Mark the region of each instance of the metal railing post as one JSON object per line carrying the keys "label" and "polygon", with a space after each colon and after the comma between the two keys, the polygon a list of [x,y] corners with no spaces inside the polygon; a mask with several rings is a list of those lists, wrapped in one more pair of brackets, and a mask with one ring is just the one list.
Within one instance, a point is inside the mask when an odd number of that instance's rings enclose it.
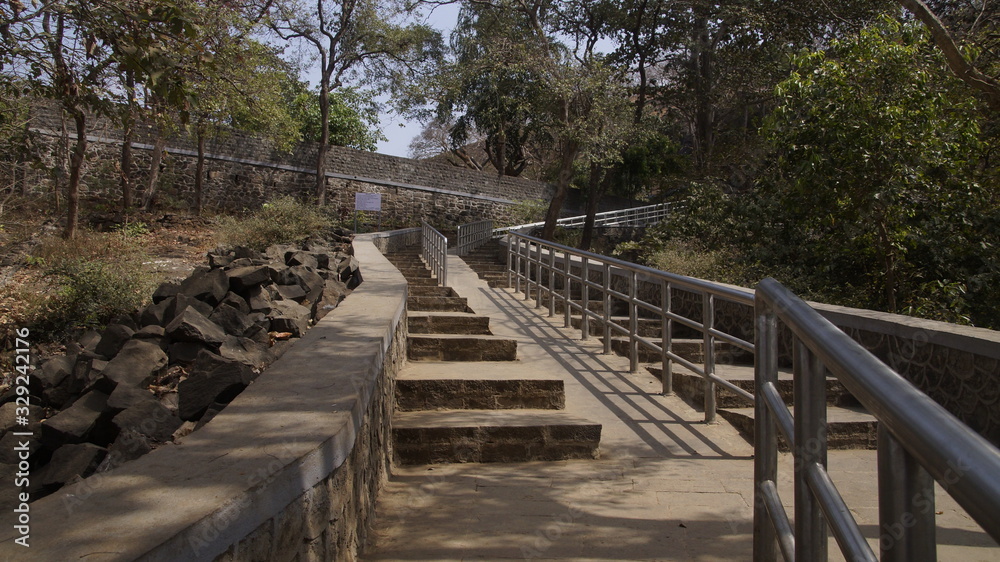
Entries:
{"label": "metal railing post", "polygon": [[564,299],[563,304],[564,312],[564,328],[571,328],[571,313],[570,306],[572,290],[571,265],[571,257],[569,253],[565,251],[563,252],[564,272]]}
{"label": "metal railing post", "polygon": [[672,338],[673,320],[669,315],[671,311],[671,284],[667,281],[661,281],[661,344],[662,348],[661,359],[661,393],[668,396],[673,394],[672,360],[669,358],[672,351]]}
{"label": "metal railing post", "polygon": [[880,424],[877,431],[878,437],[877,451],[879,504],[880,558],[881,562],[932,562],[937,560],[936,540],[934,480],[912,455],[908,453],[884,426]]}
{"label": "metal railing post", "polygon": [[637,275],[635,271],[629,272],[629,326],[628,330],[629,334],[629,364],[630,372],[634,373],[638,371],[639,358],[638,335],[638,307],[636,302],[637,292]]}
{"label": "metal railing post", "polygon": [[548,316],[552,318],[555,314],[556,286],[555,279],[556,281],[556,253],[554,250],[550,250],[549,255],[549,265],[548,269],[549,275],[549,291],[548,298],[549,296]]}
{"label": "metal railing post", "polygon": [[[777,321],[769,306],[759,298],[755,303],[755,386],[758,398],[754,405],[754,486],[753,561],[758,562],[774,562],[777,557],[777,542],[779,534],[772,520],[780,517],[777,511],[769,508],[776,503],[782,516],[785,512],[778,498],[776,489],[778,450],[777,445],[777,426],[774,413],[770,410],[767,401],[759,398],[764,395],[764,387],[776,385],[777,379]],[[794,553],[790,528],[786,530],[782,537],[785,542],[784,553],[786,560]]]}
{"label": "metal railing post", "polygon": [[812,465],[818,465],[825,470],[827,466],[825,383],[824,368],[800,340],[795,339],[793,355],[795,420],[793,453],[794,457],[794,487],[796,559],[823,562],[827,559],[827,529],[820,503],[809,487],[809,472],[815,469]]}
{"label": "metal railing post", "polygon": [[602,285],[603,299],[603,311],[602,315],[603,321],[603,354],[612,354],[612,348],[611,335],[612,331],[611,326],[611,298],[610,289],[611,265],[605,262],[603,269]]}
{"label": "metal railing post", "polygon": [[582,288],[581,286],[582,299],[581,322],[581,339],[585,340],[589,339],[589,305],[590,301],[589,290],[589,260],[585,255],[582,260],[581,278]]}
{"label": "metal railing post", "polygon": [[710,376],[715,374],[714,336],[711,332],[714,328],[714,295],[702,292],[703,323],[704,371],[706,375],[704,382],[704,406],[706,423],[716,423],[716,386]]}

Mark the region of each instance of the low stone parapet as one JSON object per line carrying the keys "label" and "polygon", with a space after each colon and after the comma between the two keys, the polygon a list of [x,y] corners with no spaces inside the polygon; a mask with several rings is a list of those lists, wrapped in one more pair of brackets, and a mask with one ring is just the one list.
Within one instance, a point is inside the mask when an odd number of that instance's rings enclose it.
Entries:
{"label": "low stone parapet", "polygon": [[30,505],[26,525],[28,549],[14,541],[25,534],[7,524],[0,533],[0,558],[22,560],[229,560],[354,559],[363,544],[373,516],[377,493],[386,476],[391,456],[389,431],[396,373],[404,359],[406,282],[367,239],[355,241],[355,255],[364,266],[366,281],[334,311],[313,328],[210,423],[178,445],[167,445],[118,469],[82,480]]}

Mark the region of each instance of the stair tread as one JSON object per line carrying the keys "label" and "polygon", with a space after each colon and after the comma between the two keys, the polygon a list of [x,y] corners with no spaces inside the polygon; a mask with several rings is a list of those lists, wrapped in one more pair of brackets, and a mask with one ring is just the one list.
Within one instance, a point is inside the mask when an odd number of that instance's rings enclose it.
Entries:
{"label": "stair tread", "polygon": [[[859,422],[864,423],[877,421],[875,417],[862,407],[847,407],[843,406],[827,405],[827,417],[828,423],[855,423]],[[746,408],[720,408],[719,412],[727,412],[733,414],[740,415],[752,418],[754,414],[754,407]],[[793,405],[790,409],[794,412]]]}
{"label": "stair tread", "polygon": [[393,429],[408,429],[426,427],[450,428],[469,427],[515,427],[568,425],[579,426],[597,426],[601,424],[558,410],[519,409],[515,410],[443,410],[396,412],[393,417]]}
{"label": "stair tread", "polygon": [[561,380],[544,372],[527,369],[525,365],[519,362],[499,362],[499,361],[463,363],[440,361],[430,361],[428,362],[414,362],[408,363],[397,376],[397,379],[418,380]]}
{"label": "stair tread", "polygon": [[410,333],[407,337],[411,339],[430,339],[453,340],[472,339],[494,341],[505,341],[514,340],[514,338],[488,334],[414,334]]}
{"label": "stair tread", "polygon": [[450,311],[408,311],[407,316],[408,318],[421,317],[456,317],[471,318],[484,317],[474,312]]}
{"label": "stair tread", "polygon": [[[746,380],[753,381],[755,378],[755,369],[753,365],[730,364],[717,364],[715,367],[715,374],[720,378],[731,381]],[[701,376],[676,362],[673,365],[673,371],[674,375]],[[791,369],[778,368],[778,380],[793,380],[794,376]],[[659,365],[649,367],[650,369],[659,370]]]}

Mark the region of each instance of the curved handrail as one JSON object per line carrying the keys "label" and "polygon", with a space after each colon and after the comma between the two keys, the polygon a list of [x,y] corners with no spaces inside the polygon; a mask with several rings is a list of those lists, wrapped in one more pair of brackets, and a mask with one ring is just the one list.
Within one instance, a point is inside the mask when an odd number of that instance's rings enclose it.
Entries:
{"label": "curved handrail", "polygon": [[448,242],[447,237],[442,234],[425,221],[422,221],[422,247],[421,256],[441,286],[447,286],[447,248]]}
{"label": "curved handrail", "polygon": [[[826,475],[825,400],[822,379],[828,370],[879,420],[879,483],[880,523],[889,529],[903,522],[904,534],[894,545],[883,545],[883,561],[887,550],[892,552],[890,559],[934,559],[934,487],[927,474],[936,479],[986,532],[1000,542],[1000,450],[869,352],[774,279],[765,279],[757,287],[757,388],[761,391],[776,380],[777,319],[793,333],[796,351],[796,404],[794,430],[782,429],[795,453],[796,478],[815,495],[843,549],[854,559],[875,559],[845,507]],[[767,483],[775,481],[777,452],[775,429],[781,429],[776,417],[789,415],[784,405],[761,400],[757,403],[755,442],[757,511],[754,526],[763,532],[759,543],[755,538],[755,559],[773,559],[774,530],[758,524],[757,519],[776,515],[762,505],[780,505]],[[825,546],[806,539],[810,546],[795,547],[798,556],[825,555]],[[816,387],[812,396],[798,389]],[[795,536],[802,532],[797,516]],[[783,516],[777,516],[779,527]]]}

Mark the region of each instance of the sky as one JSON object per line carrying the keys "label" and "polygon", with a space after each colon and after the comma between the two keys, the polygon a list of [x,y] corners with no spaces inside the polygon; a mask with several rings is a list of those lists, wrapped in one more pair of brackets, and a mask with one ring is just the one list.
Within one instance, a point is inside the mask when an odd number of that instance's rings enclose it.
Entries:
{"label": "sky", "polygon": [[[380,116],[381,126],[382,131],[387,140],[379,142],[376,149],[379,153],[397,156],[408,157],[408,143],[422,131],[422,125],[416,121],[405,120],[400,116],[389,113]],[[426,23],[441,31],[446,40],[458,19],[459,5],[455,4],[438,6],[427,18]]]}

